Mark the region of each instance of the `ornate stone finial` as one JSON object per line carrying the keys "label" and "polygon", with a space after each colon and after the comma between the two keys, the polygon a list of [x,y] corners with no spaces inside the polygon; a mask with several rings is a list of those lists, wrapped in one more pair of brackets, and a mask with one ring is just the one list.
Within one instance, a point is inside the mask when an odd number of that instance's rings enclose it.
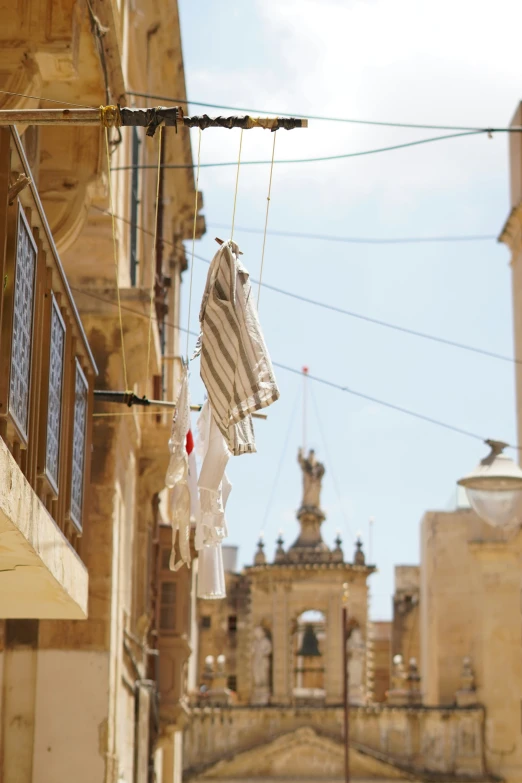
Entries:
{"label": "ornate stone finial", "polygon": [[264,551],[264,544],[263,537],[261,534],[258,541],[257,550],[254,559],[254,565],[262,565],[266,564],[266,557]]}
{"label": "ornate stone finial", "polygon": [[462,661],[461,678],[461,687],[456,693],[456,702],[458,707],[474,706],[477,702],[477,697],[475,683],[475,675],[471,659],[470,657],[464,657]]}
{"label": "ornate stone finial", "polygon": [[216,666],[214,670],[214,659],[212,655],[205,659],[205,664],[210,657],[212,660],[212,674],[208,677],[209,683],[208,687],[203,696],[203,703],[210,705],[214,705],[218,706],[225,705],[230,703],[230,692],[226,686],[226,681],[227,677],[226,670],[226,656],[220,653],[215,660]]}
{"label": "ornate stone finial", "polygon": [[342,548],[342,541],[339,530],[337,530],[336,537],[334,543],[335,543],[335,547],[333,551],[333,559],[339,562],[343,562],[344,556]]}
{"label": "ornate stone finial", "polygon": [[282,531],[279,531],[278,537],[276,541],[277,547],[275,555],[275,562],[277,563],[283,561],[285,558],[284,541],[282,535]]}
{"label": "ornate stone finial", "polygon": [[360,536],[358,536],[356,542],[356,550],[354,558],[354,565],[365,565],[365,556],[362,548],[363,544]]}
{"label": "ornate stone finial", "polygon": [[461,690],[467,691],[471,691],[475,690],[475,676],[472,664],[470,657],[464,657],[462,662],[461,677]]}
{"label": "ornate stone finial", "polygon": [[420,683],[421,679],[418,668],[417,660],[414,658],[410,658],[408,666],[408,670],[406,679],[408,690],[408,704],[422,704],[422,694],[420,688]]}
{"label": "ornate stone finial", "polygon": [[405,673],[402,655],[398,654],[393,657],[392,687],[393,690],[397,690],[404,687]]}

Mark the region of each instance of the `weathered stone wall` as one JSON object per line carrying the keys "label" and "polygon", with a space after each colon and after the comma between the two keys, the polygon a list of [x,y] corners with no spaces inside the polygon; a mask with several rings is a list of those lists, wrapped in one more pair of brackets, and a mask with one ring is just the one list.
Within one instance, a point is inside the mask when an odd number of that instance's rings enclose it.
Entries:
{"label": "weathered stone wall", "polygon": [[[352,747],[411,774],[448,775],[447,780],[485,780],[483,764],[483,712],[480,708],[443,710],[420,708],[394,708],[381,706],[352,708],[350,712],[350,738]],[[234,707],[226,709],[213,709],[195,710],[185,735],[184,767],[186,776],[197,775],[221,760],[231,759],[237,754],[269,743],[278,738],[306,727],[325,737],[342,743],[344,720],[342,708],[334,707],[316,708]]]}
{"label": "weathered stone wall", "polygon": [[391,650],[391,656],[401,655],[406,666],[410,659],[415,658],[419,663],[420,653],[420,566],[395,566],[395,589],[393,599],[393,612]]}
{"label": "weathered stone wall", "polygon": [[520,604],[522,545],[522,532],[509,537],[483,522],[471,510],[460,510],[453,512],[428,512],[423,519],[421,535],[422,559],[421,597],[422,683],[425,705],[454,704],[456,691],[460,689],[463,658],[470,656],[474,670],[477,702],[485,705],[487,711],[485,751],[488,765],[492,772],[512,781],[522,780],[522,737],[520,731],[520,694],[522,690],[522,632],[520,620]]}

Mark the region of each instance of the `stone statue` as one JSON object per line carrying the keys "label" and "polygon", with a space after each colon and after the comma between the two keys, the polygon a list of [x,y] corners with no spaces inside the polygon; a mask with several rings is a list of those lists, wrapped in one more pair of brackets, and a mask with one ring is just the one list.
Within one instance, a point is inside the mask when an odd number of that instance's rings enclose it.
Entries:
{"label": "stone statue", "polygon": [[314,450],[309,451],[308,457],[304,458],[302,449],[298,450],[298,462],[303,472],[303,494],[302,507],[307,507],[320,508],[320,496],[322,481],[325,471],[325,466],[316,459]]}
{"label": "stone statue", "polygon": [[265,632],[261,626],[257,626],[254,630],[254,640],[252,646],[253,658],[252,660],[254,684],[256,689],[268,689],[270,684],[270,664],[269,657],[272,651],[272,645]]}
{"label": "stone statue", "polygon": [[355,693],[362,690],[363,683],[364,665],[366,653],[362,634],[359,628],[354,628],[349,638],[348,643],[349,663],[348,661],[349,684],[350,691]]}

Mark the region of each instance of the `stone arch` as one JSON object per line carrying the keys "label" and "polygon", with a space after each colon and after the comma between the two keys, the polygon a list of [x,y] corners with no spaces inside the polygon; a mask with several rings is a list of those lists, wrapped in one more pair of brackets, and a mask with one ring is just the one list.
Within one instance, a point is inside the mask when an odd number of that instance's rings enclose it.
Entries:
{"label": "stone arch", "polygon": [[[290,625],[290,635],[288,648],[290,661],[290,686],[292,701],[297,704],[309,703],[315,705],[324,702],[326,694],[325,685],[325,654],[328,640],[326,607],[320,609],[313,607],[299,611],[299,607],[294,610]],[[318,656],[303,656],[298,653],[303,649],[303,645],[312,650],[317,650]]]}

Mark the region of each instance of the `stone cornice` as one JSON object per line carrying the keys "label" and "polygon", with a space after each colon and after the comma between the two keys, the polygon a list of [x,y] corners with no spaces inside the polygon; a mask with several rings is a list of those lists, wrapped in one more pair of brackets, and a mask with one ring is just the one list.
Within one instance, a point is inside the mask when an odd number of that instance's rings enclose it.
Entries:
{"label": "stone cornice", "polygon": [[353,574],[359,574],[367,576],[376,571],[376,566],[372,565],[356,565],[348,563],[337,563],[333,562],[327,563],[286,563],[279,563],[245,566],[245,572],[250,575],[269,572],[274,575],[283,573],[286,569],[292,573],[299,572],[322,571],[342,571]]}
{"label": "stone cornice", "polygon": [[507,220],[498,238],[498,241],[505,244],[509,247],[513,254],[519,254],[522,250],[522,203],[513,207]]}

